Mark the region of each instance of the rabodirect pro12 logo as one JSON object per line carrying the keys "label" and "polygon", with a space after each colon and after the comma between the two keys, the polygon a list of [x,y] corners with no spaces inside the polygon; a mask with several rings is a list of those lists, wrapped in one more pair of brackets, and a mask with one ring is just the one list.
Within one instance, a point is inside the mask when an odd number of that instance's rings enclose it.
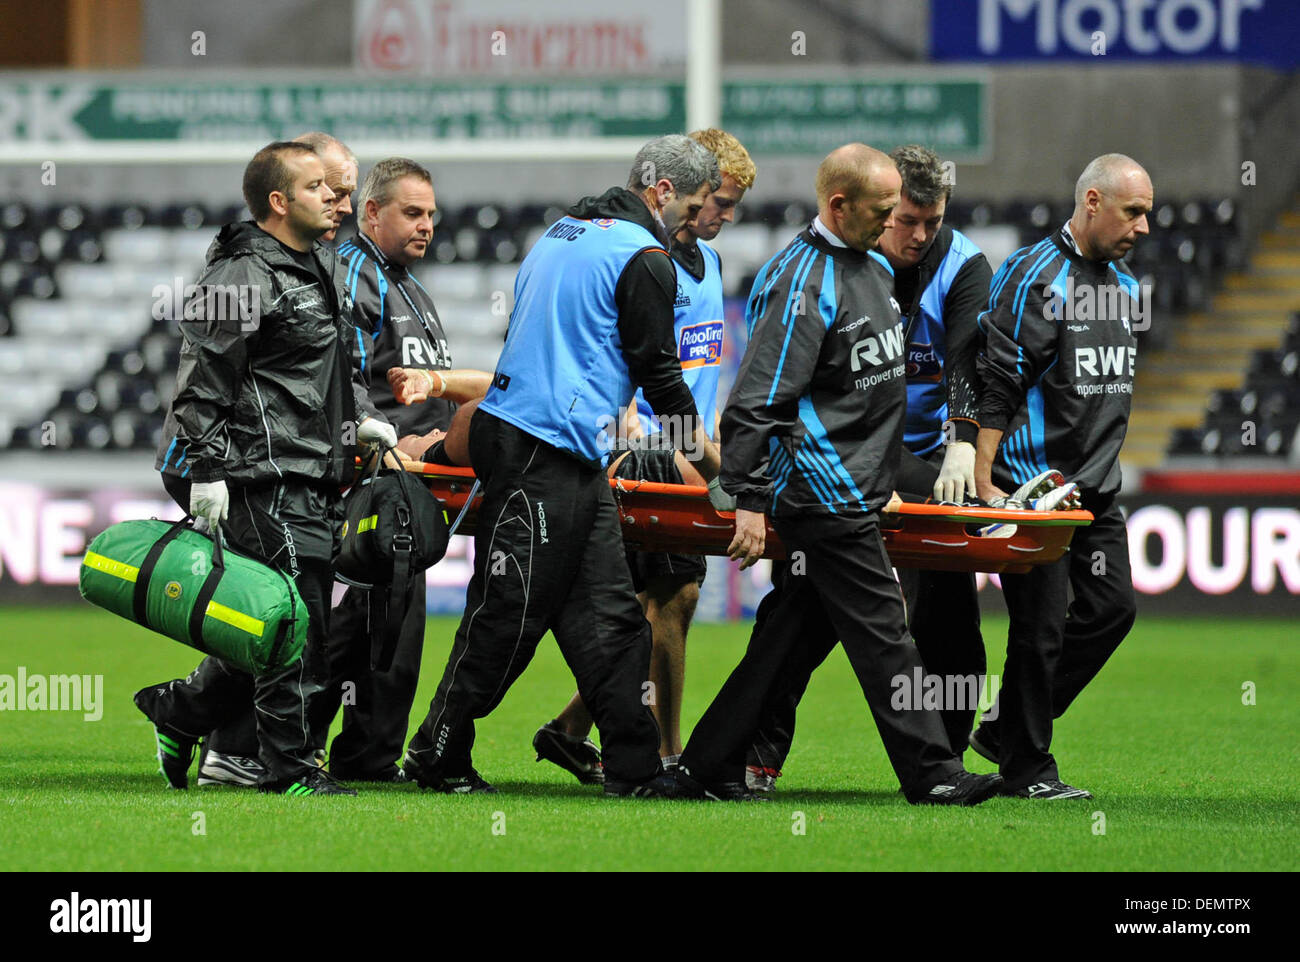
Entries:
{"label": "rabodirect pro12 logo", "polygon": [[683,369],[720,364],[724,334],[724,322],[720,320],[713,320],[683,327],[679,340],[679,359]]}

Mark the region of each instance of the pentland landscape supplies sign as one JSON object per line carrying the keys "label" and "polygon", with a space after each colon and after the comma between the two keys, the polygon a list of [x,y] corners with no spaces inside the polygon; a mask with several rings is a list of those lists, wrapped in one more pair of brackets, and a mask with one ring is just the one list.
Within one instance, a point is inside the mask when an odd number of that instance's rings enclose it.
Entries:
{"label": "pentland landscape supplies sign", "polygon": [[89,80],[62,73],[49,79],[0,80],[0,146],[7,142],[249,141],[261,144],[298,135],[305,129],[325,129],[346,141],[649,136],[683,127],[685,123],[684,85],[646,79],[452,83],[426,80],[337,80],[308,83],[293,80],[236,82],[172,81],[163,79]]}
{"label": "pentland landscape supplies sign", "polygon": [[905,143],[927,144],[946,158],[971,163],[986,159],[992,150],[989,85],[987,76],[935,76],[932,70],[928,78],[900,79],[858,79],[769,81],[765,80],[727,82],[723,94],[723,126],[759,157],[765,154],[825,154],[844,143],[864,142],[886,151]]}
{"label": "pentland landscape supplies sign", "polygon": [[[355,145],[370,141],[452,141],[482,139],[652,137],[686,128],[685,83],[654,78],[447,81],[415,78],[324,79],[320,80],[254,78],[241,82],[145,77],[100,77],[53,72],[10,80],[0,75],[0,153],[6,145],[167,142],[260,144],[297,135],[308,129],[324,129]],[[823,155],[842,143],[862,141],[886,150],[905,142],[929,143],[951,160],[977,160],[991,150],[989,83],[983,76],[941,76],[928,79],[854,79],[736,80],[723,84],[723,126],[735,133],[756,156],[776,154]]]}

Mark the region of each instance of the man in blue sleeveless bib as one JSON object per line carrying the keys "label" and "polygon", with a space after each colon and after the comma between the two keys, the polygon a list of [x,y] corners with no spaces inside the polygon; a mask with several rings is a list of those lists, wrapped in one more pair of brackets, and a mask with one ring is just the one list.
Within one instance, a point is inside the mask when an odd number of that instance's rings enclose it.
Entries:
{"label": "man in blue sleeveless bib", "polygon": [[[725,224],[733,221],[736,207],[755,180],[756,168],[744,146],[728,132],[713,128],[691,132],[689,136],[709,149],[718,160],[723,184],[708,197],[698,217],[677,232],[670,250],[677,272],[677,291],[674,306],[675,345],[684,380],[692,393],[703,425],[714,436],[725,327],[721,258],[706,242],[714,240]],[[660,754],[666,771],[674,768],[683,745],[680,727],[686,639],[706,572],[706,559],[699,555],[628,550],[627,558],[635,590],[652,627],[652,658],[649,678],[654,692],[652,707],[661,731]],[[702,484],[698,474],[681,463],[681,456],[666,444],[654,409],[639,390],[626,418],[627,438],[609,464],[610,477],[674,484]],[[538,756],[560,765],[585,783],[601,782],[600,752],[588,738],[593,723],[580,698],[576,695],[558,716],[535,733],[533,744]]]}
{"label": "man in blue sleeveless bib", "polygon": [[489,391],[472,417],[469,434],[470,461],[485,489],[475,539],[474,572],[446,670],[425,719],[409,744],[404,770],[423,787],[451,793],[493,791],[472,766],[474,721],[490,713],[526,666],[544,632],[552,630],[602,735],[608,795],[670,795],[673,781],[660,777],[658,726],[643,699],[651,652],[650,630],[632,589],[617,512],[604,471],[618,415],[639,385],[665,421],[671,438],[709,479],[717,475],[719,456],[699,419],[674,349],[672,318],[677,276],[664,246],[721,182],[717,162],[705,148],[681,134],[646,143],[636,157],[627,186],[579,202],[538,240],[520,267],[509,331]]}

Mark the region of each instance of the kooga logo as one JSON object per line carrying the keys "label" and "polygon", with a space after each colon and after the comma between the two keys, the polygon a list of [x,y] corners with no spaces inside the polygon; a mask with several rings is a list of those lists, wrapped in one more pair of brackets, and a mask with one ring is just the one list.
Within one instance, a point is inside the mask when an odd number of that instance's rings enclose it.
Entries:
{"label": "kooga logo", "polygon": [[1035,46],[1041,55],[1057,54],[1061,44],[1077,54],[1096,54],[1094,33],[1101,32],[1108,47],[1125,47],[1135,55],[1169,54],[1189,55],[1218,49],[1230,53],[1240,49],[1242,14],[1264,9],[1265,0],[1061,0],[979,0],[979,50],[987,55],[1003,53],[1003,29],[1007,19],[1033,22]]}

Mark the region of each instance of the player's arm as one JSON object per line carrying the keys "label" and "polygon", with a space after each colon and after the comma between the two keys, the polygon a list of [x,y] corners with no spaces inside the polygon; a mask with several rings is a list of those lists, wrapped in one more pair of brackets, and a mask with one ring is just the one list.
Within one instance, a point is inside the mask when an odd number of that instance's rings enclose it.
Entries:
{"label": "player's arm", "polygon": [[621,436],[630,441],[643,437],[646,433],[641,420],[641,409],[634,396],[634,401],[626,406],[620,426]]}
{"label": "player's arm", "polygon": [[1057,322],[1049,310],[1043,273],[1031,277],[1027,269],[1017,284],[1015,275],[1000,286],[995,278],[996,296],[991,296],[988,309],[979,316],[978,324],[985,340],[976,362],[980,394],[978,405],[980,429],[976,444],[975,479],[978,497],[986,501],[1004,494],[993,486],[991,478],[993,461],[1006,426],[1024,401],[1028,389],[1055,359],[1058,340]]}
{"label": "player's arm", "polygon": [[977,253],[963,265],[952,282],[944,301],[943,312],[945,339],[945,376],[947,384],[948,417],[942,428],[946,444],[942,467],[933,487],[933,495],[937,500],[961,503],[967,497],[976,497],[977,489],[974,473],[976,436],[978,431],[978,381],[975,367],[978,344],[977,318],[988,297],[992,272],[985,257]]}
{"label": "player's arm", "polygon": [[1007,497],[1008,493],[995,486],[992,481],[992,465],[1003,436],[1003,430],[981,427],[978,432],[975,448],[975,457],[974,476],[977,497],[986,502],[992,501],[994,498]]}
{"label": "player's arm", "polygon": [[787,281],[780,280],[760,298],[758,281],[747,305],[747,324],[751,336],[719,425],[723,442],[722,487],[737,498],[737,537],[729,548],[729,556],[743,559],[743,568],[762,555],[765,536],[765,514],[772,504],[773,484],[767,474],[770,439],[790,436],[797,420],[798,400],[810,385],[827,329],[821,312],[799,307],[819,303],[818,291],[808,285],[793,298]]}
{"label": "player's arm", "polygon": [[490,373],[472,369],[459,369],[445,370],[406,368],[390,368],[386,376],[396,399],[406,405],[423,402],[431,398],[440,398],[459,404],[479,399],[485,396],[493,378]]}
{"label": "player's arm", "polygon": [[623,355],[634,383],[640,386],[649,405],[656,413],[673,442],[706,480],[713,480],[718,474],[720,456],[698,414],[693,396],[683,380],[675,343],[673,303],[676,295],[676,272],[667,254],[661,250],[649,248],[629,261],[616,287],[615,300],[618,311],[618,328]]}

